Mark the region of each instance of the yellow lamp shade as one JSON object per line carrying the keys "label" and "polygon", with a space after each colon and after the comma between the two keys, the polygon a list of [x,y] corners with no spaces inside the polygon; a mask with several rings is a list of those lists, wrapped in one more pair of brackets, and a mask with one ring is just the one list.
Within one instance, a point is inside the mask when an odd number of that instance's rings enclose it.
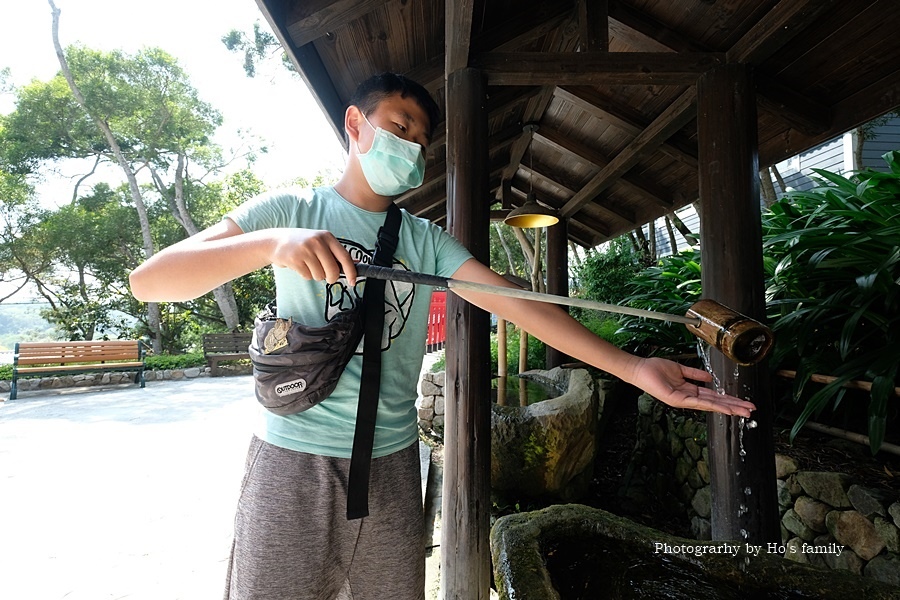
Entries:
{"label": "yellow lamp shade", "polygon": [[525,203],[520,207],[513,209],[504,220],[504,223],[513,227],[524,228],[540,228],[554,225],[559,222],[559,218],[555,210],[538,203],[530,193]]}

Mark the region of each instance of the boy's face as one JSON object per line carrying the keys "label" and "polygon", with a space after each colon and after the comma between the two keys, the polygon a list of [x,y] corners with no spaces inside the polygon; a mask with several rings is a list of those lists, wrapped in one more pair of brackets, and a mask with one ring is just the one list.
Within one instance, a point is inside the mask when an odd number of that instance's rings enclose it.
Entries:
{"label": "boy's face", "polygon": [[383,99],[372,112],[365,116],[373,127],[367,127],[360,117],[357,142],[361,152],[367,152],[371,147],[374,135],[374,129],[379,127],[403,139],[421,145],[424,152],[431,140],[429,134],[430,125],[427,114],[413,97],[402,97],[398,94],[394,94]]}

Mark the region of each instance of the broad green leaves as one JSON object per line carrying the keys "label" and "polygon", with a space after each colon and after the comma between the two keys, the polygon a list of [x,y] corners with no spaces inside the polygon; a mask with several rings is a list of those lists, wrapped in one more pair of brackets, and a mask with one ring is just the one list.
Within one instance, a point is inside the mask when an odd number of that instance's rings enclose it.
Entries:
{"label": "broad green leaves", "polygon": [[[774,269],[768,269],[768,312],[776,338],[791,342],[776,344],[772,365],[797,369],[798,375],[794,384],[794,399],[805,403],[793,430],[794,435],[809,417],[820,414],[829,405],[836,408],[846,392],[839,386],[853,379],[874,382],[869,403],[869,435],[873,452],[883,442],[888,403],[900,361],[900,165],[897,151],[884,155],[892,173],[860,172],[849,178],[823,170],[815,170],[822,184],[810,191],[789,193],[764,216],[764,253],[778,260]],[[812,373],[835,375],[838,379],[810,395],[803,392]]]}

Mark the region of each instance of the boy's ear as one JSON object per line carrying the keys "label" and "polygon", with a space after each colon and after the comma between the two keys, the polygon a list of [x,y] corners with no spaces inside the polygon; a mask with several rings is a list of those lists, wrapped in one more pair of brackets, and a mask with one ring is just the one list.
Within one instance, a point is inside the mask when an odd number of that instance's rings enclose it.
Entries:
{"label": "boy's ear", "polygon": [[364,117],[360,109],[354,105],[350,105],[345,112],[345,131],[350,141],[357,141],[359,136],[359,130]]}

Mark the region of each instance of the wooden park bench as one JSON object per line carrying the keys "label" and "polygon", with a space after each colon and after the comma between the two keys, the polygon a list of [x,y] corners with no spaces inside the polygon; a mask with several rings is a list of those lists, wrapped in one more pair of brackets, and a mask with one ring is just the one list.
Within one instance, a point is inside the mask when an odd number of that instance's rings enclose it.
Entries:
{"label": "wooden park bench", "polygon": [[114,340],[110,341],[75,341],[28,343],[16,343],[14,353],[13,373],[9,400],[14,400],[17,396],[17,379],[22,378],[40,376],[49,376],[108,371],[129,371],[136,370],[135,383],[139,383],[141,388],[145,388],[143,350],[139,340]]}
{"label": "wooden park bench", "polygon": [[251,342],[252,332],[235,332],[231,333],[213,333],[203,334],[202,341],[204,356],[211,370],[211,376],[219,376],[218,363],[222,361],[249,359],[248,348]]}

